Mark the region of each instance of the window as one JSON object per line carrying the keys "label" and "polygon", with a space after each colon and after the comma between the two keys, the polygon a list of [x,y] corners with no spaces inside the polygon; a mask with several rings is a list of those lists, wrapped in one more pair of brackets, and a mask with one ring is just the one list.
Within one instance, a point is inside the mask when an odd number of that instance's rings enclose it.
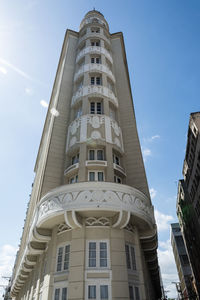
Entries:
{"label": "window", "polygon": [[70,245],[65,245],[67,246],[63,246],[58,248],[57,261],[57,266],[56,270],[57,272],[64,271],[69,269],[69,263],[70,249]]}
{"label": "window", "polygon": [[120,165],[120,159],[118,155],[114,154],[113,155],[113,163],[118,164],[116,165]]}
{"label": "window", "polygon": [[114,119],[115,121],[116,119],[116,113],[114,109],[110,107],[109,114],[110,118]]}
{"label": "window", "polygon": [[108,298],[108,286],[106,285],[100,285],[100,299],[103,299],[107,300]]}
{"label": "window", "polygon": [[101,64],[101,58],[99,57],[91,57],[91,63]]}
{"label": "window", "polygon": [[88,267],[91,268],[107,268],[108,266],[108,242],[104,241],[91,241],[89,242],[88,243],[88,252],[87,250],[88,256]]}
{"label": "window", "polygon": [[82,114],[82,107],[78,107],[75,111],[75,118],[79,118]]}
{"label": "window", "polygon": [[91,85],[102,85],[101,77],[97,77],[99,76],[95,77],[91,77]]}
{"label": "window", "polygon": [[184,247],[184,242],[182,236],[175,236],[175,240],[178,247]]}
{"label": "window", "polygon": [[91,181],[104,181],[104,172],[100,171],[89,171],[89,173],[88,180]]}
{"label": "window", "polygon": [[100,28],[96,27],[92,27],[91,30],[92,33],[100,33]]}
{"label": "window", "polygon": [[183,265],[188,265],[189,263],[188,256],[185,254],[181,255],[180,254],[180,258]]}
{"label": "window", "polygon": [[115,175],[114,178],[114,182],[117,183],[121,184],[122,182],[122,181],[121,177]]}
{"label": "window", "polygon": [[129,296],[130,300],[140,300],[139,289],[138,287],[134,287],[133,285],[129,285]]}
{"label": "window", "polygon": [[71,162],[72,165],[79,162],[79,153],[78,153],[72,157]]}
{"label": "window", "polygon": [[98,41],[91,41],[91,46],[95,46],[99,47],[100,45],[100,40],[96,40]]}
{"label": "window", "polygon": [[103,114],[103,107],[102,102],[90,102],[90,113],[93,114]]}
{"label": "window", "polygon": [[88,155],[88,159],[91,160],[104,160],[104,150],[102,149],[90,149]]}
{"label": "window", "polygon": [[69,184],[77,183],[78,181],[78,175],[76,175],[72,177],[69,179]]}
{"label": "window", "polygon": [[108,285],[104,284],[101,285],[101,282],[100,284],[92,285],[88,285],[88,295],[87,299],[92,299],[92,300],[96,299],[105,300],[109,300],[109,290]]}
{"label": "window", "polygon": [[136,266],[135,253],[134,247],[130,245],[126,244],[125,247],[126,256],[127,268],[130,270],[136,270]]}
{"label": "window", "polygon": [[133,286],[129,286],[129,294],[130,300],[134,300],[134,295]]}
{"label": "window", "polygon": [[89,285],[88,288],[88,299],[96,299],[96,286],[94,285]]}
{"label": "window", "polygon": [[61,288],[56,288],[54,294],[54,300],[67,300],[67,288],[65,287]]}
{"label": "window", "polygon": [[136,300],[140,300],[139,289],[138,287],[135,287],[135,296]]}

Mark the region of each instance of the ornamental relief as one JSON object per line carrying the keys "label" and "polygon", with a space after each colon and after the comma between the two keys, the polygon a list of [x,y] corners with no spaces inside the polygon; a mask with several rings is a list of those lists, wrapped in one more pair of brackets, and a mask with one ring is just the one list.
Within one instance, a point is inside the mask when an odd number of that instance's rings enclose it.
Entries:
{"label": "ornamental relief", "polygon": [[[104,115],[95,115],[93,116],[89,115],[85,115],[73,121],[70,125],[68,129],[68,133],[66,150],[71,147],[77,143],[86,141],[89,139],[100,140],[104,139],[104,135],[105,137],[105,141],[114,144],[122,150],[123,150],[122,134],[121,129],[118,125],[117,122],[110,118]],[[94,130],[90,132],[88,125],[90,125]],[[103,137],[102,136],[102,128],[104,132]]]}
{"label": "ornamental relief", "polygon": [[106,207],[111,207],[118,209],[118,208],[129,211],[137,213],[137,214],[145,216],[145,218],[150,219],[154,223],[153,211],[153,207],[148,206],[140,199],[136,196],[132,194],[113,191],[107,190],[102,191],[98,190],[92,191],[88,190],[86,191],[72,192],[64,193],[46,200],[41,204],[39,208],[38,219],[39,220],[56,211],[69,210],[73,209],[77,210],[80,208],[87,208],[93,204],[96,205],[100,204]]}

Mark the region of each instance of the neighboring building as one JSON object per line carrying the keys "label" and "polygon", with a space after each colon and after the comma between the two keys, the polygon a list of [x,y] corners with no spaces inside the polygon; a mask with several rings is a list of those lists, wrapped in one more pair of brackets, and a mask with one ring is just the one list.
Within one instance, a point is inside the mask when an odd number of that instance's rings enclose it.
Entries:
{"label": "neighboring building", "polygon": [[174,223],[172,224],[171,225],[171,242],[175,260],[179,277],[180,283],[180,287],[181,291],[180,293],[184,298],[185,299],[189,300],[192,293],[192,273],[189,261],[181,231],[179,223]]}
{"label": "neighboring building", "polygon": [[121,32],[110,34],[108,25],[102,14],[95,10],[87,13],[81,23],[79,32],[67,30],[63,46],[35,167],[36,174],[19,251],[13,273],[11,293],[17,299],[30,299],[79,300],[83,299],[126,300],[152,300],[161,298],[161,293],[157,255],[157,234],[153,208],[149,193],[136,125],[123,37]]}
{"label": "neighboring building", "polygon": [[186,152],[183,169],[183,173],[184,179],[179,181],[177,202],[177,213],[179,220],[180,226],[182,231],[189,259],[194,277],[194,285],[196,289],[199,299],[200,297],[200,133],[199,135],[200,127],[200,111],[195,113],[191,113],[190,118],[187,141]]}

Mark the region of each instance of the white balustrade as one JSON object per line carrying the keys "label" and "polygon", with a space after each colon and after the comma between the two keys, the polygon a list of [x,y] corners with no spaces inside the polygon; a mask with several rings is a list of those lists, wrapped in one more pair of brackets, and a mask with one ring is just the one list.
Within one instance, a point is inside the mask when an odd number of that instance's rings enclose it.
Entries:
{"label": "white balustrade", "polygon": [[87,39],[102,39],[108,43],[110,46],[110,39],[109,39],[102,33],[101,32],[97,33],[90,32],[88,33],[87,33],[78,40],[78,46],[79,46],[81,42]]}
{"label": "white balustrade", "polygon": [[93,94],[97,94],[96,95],[109,98],[114,105],[118,107],[118,100],[112,91],[108,88],[104,86],[92,85],[94,86],[90,85],[92,86],[86,86],[82,87],[73,95],[71,104],[72,106],[77,102],[79,98]]}
{"label": "white balustrade", "polygon": [[78,78],[80,76],[85,72],[101,72],[105,73],[110,77],[113,82],[115,82],[115,78],[112,72],[107,66],[102,64],[90,63],[91,64],[86,64],[81,66],[75,74],[74,76],[74,80],[75,82]]}
{"label": "white balustrade", "polygon": [[113,61],[112,57],[110,53],[107,49],[103,47],[94,46],[90,46],[88,47],[87,47],[81,50],[78,54],[76,58],[76,63],[85,55],[90,53],[101,54],[105,55],[109,60],[112,64],[113,62]]}

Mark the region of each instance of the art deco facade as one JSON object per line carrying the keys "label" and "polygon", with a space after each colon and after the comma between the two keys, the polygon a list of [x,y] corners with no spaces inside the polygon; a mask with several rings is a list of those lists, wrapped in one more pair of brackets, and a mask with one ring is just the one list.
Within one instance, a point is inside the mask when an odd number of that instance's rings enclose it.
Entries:
{"label": "art deco facade", "polygon": [[67,30],[63,46],[35,167],[35,179],[21,242],[14,269],[12,281],[12,296],[18,299],[28,299],[81,300],[85,299],[124,300],[129,299],[142,300],[159,299],[161,295],[159,272],[157,257],[157,233],[153,209],[150,198],[136,126],[123,38],[122,33],[110,34],[108,24],[101,13],[94,10],[87,13],[81,23],[79,32]]}
{"label": "art deco facade", "polygon": [[183,168],[183,173],[184,179],[179,181],[177,204],[177,213],[179,221],[183,234],[186,247],[194,277],[194,282],[199,299],[200,297],[200,230],[200,111],[195,113],[191,113],[190,117],[185,158]]}

